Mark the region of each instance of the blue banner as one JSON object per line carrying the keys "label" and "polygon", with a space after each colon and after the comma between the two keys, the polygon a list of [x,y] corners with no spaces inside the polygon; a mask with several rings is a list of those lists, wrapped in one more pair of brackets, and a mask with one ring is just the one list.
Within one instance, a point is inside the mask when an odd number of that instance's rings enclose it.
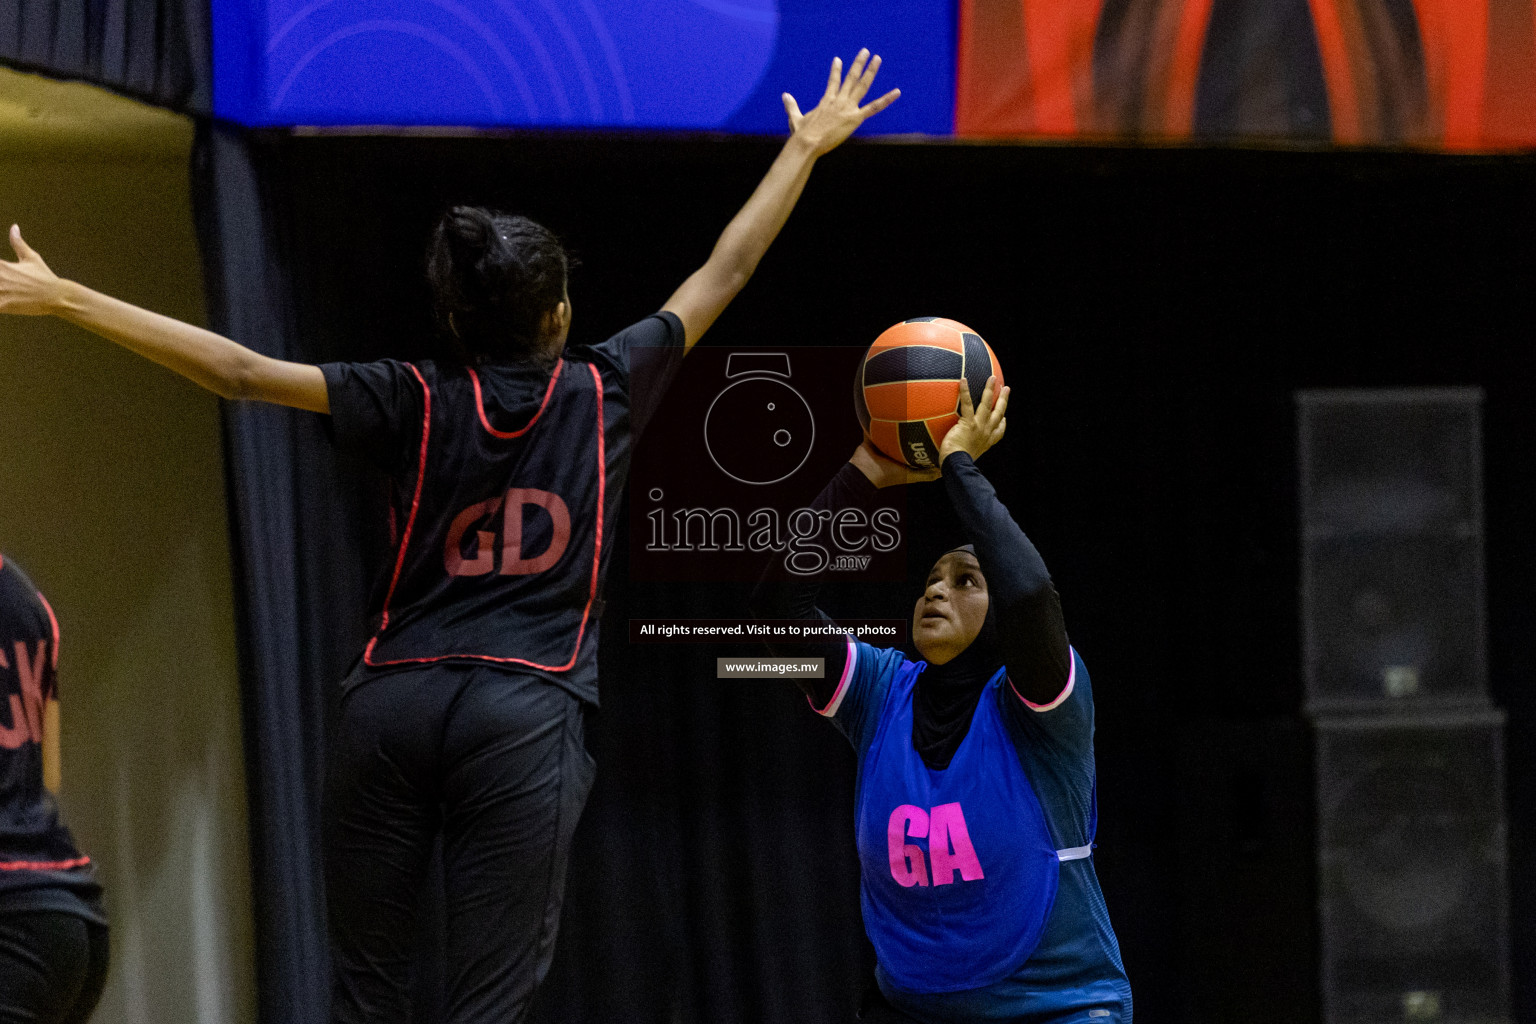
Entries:
{"label": "blue banner", "polygon": [[786,130],[779,94],[790,90],[807,110],[820,94],[832,55],[849,59],[866,45],[886,59],[876,91],[900,86],[904,99],[865,128],[870,132],[950,134],[954,120],[955,6],[949,0],[500,0],[214,0],[215,113],[248,126],[353,125],[709,130],[772,134]]}

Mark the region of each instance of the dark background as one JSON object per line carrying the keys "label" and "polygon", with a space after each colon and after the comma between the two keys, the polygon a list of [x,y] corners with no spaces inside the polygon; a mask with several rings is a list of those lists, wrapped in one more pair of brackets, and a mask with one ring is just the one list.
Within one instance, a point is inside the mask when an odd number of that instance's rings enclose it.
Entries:
{"label": "dark background", "polygon": [[[920,314],[960,318],[993,344],[1013,388],[1009,436],[981,465],[1044,554],[1062,593],[1071,637],[1094,675],[1101,816],[1096,862],[1144,1024],[1242,1015],[1248,1021],[1304,1021],[1316,1015],[1310,772],[1300,708],[1294,388],[1467,384],[1485,388],[1489,641],[1494,699],[1508,710],[1512,917],[1517,1019],[1536,1020],[1535,758],[1526,737],[1536,716],[1536,559],[1530,287],[1536,266],[1536,161],[1391,153],[1080,149],[857,142],[823,160],[784,234],[705,344],[759,345],[865,344],[887,325]],[[715,617],[741,605],[741,587],[626,583],[622,548],[610,581],[600,711],[589,736],[602,770],[579,834],[556,965],[540,1001],[543,1021],[847,1021],[871,959],[860,928],[851,830],[853,755],[783,684],[716,682],[712,660],[733,648],[625,644],[627,616]],[[778,143],[754,139],[606,137],[364,138],[268,136],[252,140],[281,254],[293,283],[304,359],[429,355],[432,350],[421,254],[433,217],[451,202],[487,203],[530,215],[559,232],[582,260],[571,285],[577,340],[595,341],[655,309],[696,265],[772,159]],[[304,514],[336,560],[335,589],[357,595],[382,544],[376,486],[358,466],[340,466],[343,482]],[[830,611],[905,617],[916,586],[829,595]],[[338,676],[361,644],[361,624],[335,631],[327,658]],[[917,540],[934,544],[942,511],[916,494],[910,520]]]}

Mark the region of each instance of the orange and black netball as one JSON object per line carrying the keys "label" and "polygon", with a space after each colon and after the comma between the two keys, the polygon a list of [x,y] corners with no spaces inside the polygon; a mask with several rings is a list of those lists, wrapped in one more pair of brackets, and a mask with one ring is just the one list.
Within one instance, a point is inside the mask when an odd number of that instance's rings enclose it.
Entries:
{"label": "orange and black netball", "polygon": [[854,390],[855,410],[864,431],[883,454],[915,468],[933,468],[939,465],[939,446],[945,434],[957,420],[961,386],[968,388],[973,405],[979,405],[988,376],[997,376],[1000,389],[1003,376],[996,356],[977,332],[956,321],[935,316],[905,320],[882,333],[869,348],[857,371]]}

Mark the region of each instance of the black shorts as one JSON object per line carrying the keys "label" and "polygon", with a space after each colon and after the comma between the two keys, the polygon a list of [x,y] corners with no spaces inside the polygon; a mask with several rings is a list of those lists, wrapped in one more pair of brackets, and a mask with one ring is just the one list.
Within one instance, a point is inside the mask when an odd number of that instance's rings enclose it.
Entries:
{"label": "black shorts", "polygon": [[108,965],[108,930],[102,925],[70,913],[38,910],[0,913],[0,1020],[16,1024],[82,1024],[90,1017],[104,989]]}
{"label": "black shorts", "polygon": [[583,745],[583,704],[565,690],[534,677],[479,666],[441,665],[352,680],[343,699],[327,777],[326,860],[333,962],[333,1020],[339,1024],[389,1024],[411,1020],[410,983],[420,927],[419,905],[435,840],[443,838],[446,1024],[510,1024],[523,1019],[552,958],[572,835],[594,778],[594,765]]}

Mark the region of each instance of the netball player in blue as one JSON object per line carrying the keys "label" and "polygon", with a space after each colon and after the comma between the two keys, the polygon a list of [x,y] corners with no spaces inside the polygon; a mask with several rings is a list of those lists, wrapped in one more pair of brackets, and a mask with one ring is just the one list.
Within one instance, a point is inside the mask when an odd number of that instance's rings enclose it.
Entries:
{"label": "netball player in blue", "polygon": [[583,706],[597,701],[596,649],[603,577],[632,444],[658,396],[630,394],[631,362],[642,349],[656,350],[664,379],[742,288],[797,202],[816,160],[897,98],[896,90],[863,105],[881,62],[862,50],[844,78],[835,60],[821,102],[806,115],[784,94],[792,135],[759,186],[722,234],[707,262],[683,282],[658,313],[595,345],[566,345],[572,324],[565,251],[548,231],[527,219],[461,206],[443,217],[430,244],[428,267],[440,324],[458,359],[310,366],[266,358],[218,335],[144,311],[55,277],[12,227],[18,263],[0,262],[0,312],[59,315],[168,367],[226,398],[259,400],[327,414],[336,444],[375,462],[393,481],[399,543],[374,610],[375,632],[346,682],[327,780],[327,883],[334,970],[333,1020],[347,1024],[406,1022],[417,901],[435,836],[443,838],[446,889],[448,1024],[511,1024],[523,1018],[551,959],[570,841],[594,774],[582,742]]}
{"label": "netball player in blue", "polygon": [[[940,470],[915,471],[884,457],[866,440],[812,506],[833,516],[846,509],[871,510],[879,488],[940,477],[970,544],[945,553],[932,567],[913,611],[912,639],[922,661],[852,640],[823,646],[825,679],[800,681],[814,710],[832,721],[858,751],[855,821],[864,923],[877,955],[877,985],[862,1020],[953,1024],[1131,1024],[1131,995],[1092,862],[1096,814],[1092,695],[1087,669],[1068,642],[1057,595],[1041,557],[974,464],[1004,433],[1008,388],[994,398],[991,380],[977,401],[962,387],[960,420],[942,440]],[[818,580],[765,580],[753,596],[756,614],[777,618],[826,618],[816,607]],[[781,652],[805,657],[804,644]]]}

